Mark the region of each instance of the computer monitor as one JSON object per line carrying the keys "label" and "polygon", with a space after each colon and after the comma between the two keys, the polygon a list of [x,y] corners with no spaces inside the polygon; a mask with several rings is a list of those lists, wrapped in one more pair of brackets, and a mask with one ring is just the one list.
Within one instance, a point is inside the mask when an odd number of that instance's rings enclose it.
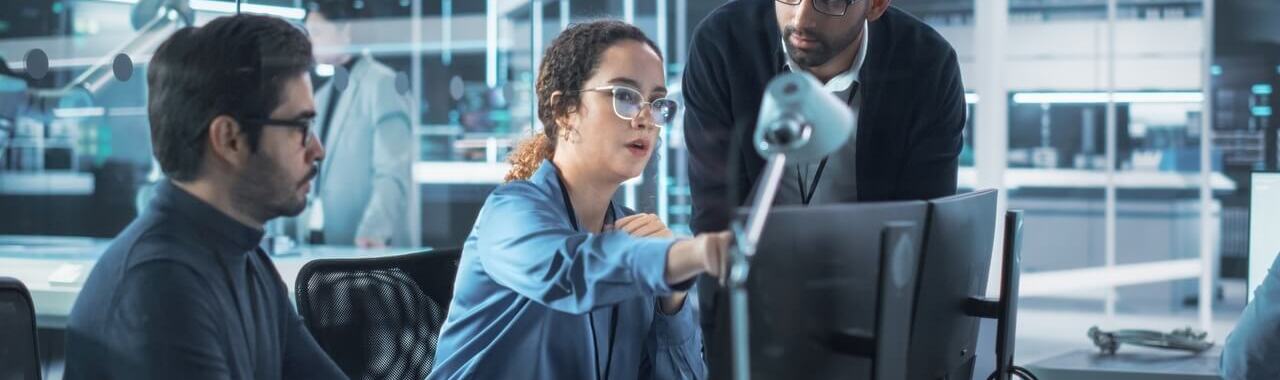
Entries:
{"label": "computer monitor", "polygon": [[985,298],[995,236],[997,192],[993,190],[981,190],[929,201],[928,220],[916,291],[916,305],[908,357],[909,365],[908,379],[919,380],[952,379],[971,379],[973,373],[979,318],[968,315],[963,307],[970,298]]}
{"label": "computer monitor", "polygon": [[[747,285],[750,329],[751,367],[752,378],[865,378],[871,374],[872,359],[835,352],[823,339],[832,332],[874,336],[876,320],[882,234],[886,226],[901,222],[912,223],[908,239],[917,250],[921,243],[927,207],[924,201],[905,201],[814,206],[779,206],[771,211],[749,273]],[[722,288],[716,296],[715,327],[709,339],[707,352],[712,378],[730,379],[732,347],[728,300]]]}
{"label": "computer monitor", "polygon": [[1276,233],[1280,226],[1280,172],[1256,171],[1251,174],[1251,191],[1249,209],[1249,246],[1246,302],[1251,299],[1252,293],[1267,275],[1269,269],[1280,251],[1280,233]]}
{"label": "computer monitor", "polygon": [[[1105,155],[1106,104],[1065,104],[1059,103],[1050,105],[1048,109],[1049,133],[1048,147],[1055,149],[1059,160],[1051,166],[1055,168],[1072,168],[1076,165],[1074,158],[1078,154],[1087,152],[1096,157]],[[1041,104],[1010,104],[1009,137],[1009,149],[1026,149],[1042,147],[1043,140],[1041,125],[1045,110]],[[1129,103],[1116,104],[1116,132],[1117,166],[1127,160],[1132,149],[1133,139],[1129,130],[1130,124]]]}

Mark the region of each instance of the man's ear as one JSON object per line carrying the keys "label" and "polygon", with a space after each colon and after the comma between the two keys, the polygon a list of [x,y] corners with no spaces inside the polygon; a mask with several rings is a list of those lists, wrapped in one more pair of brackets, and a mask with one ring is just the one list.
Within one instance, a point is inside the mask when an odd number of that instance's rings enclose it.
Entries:
{"label": "man's ear", "polygon": [[869,8],[867,14],[867,19],[869,22],[878,20],[886,12],[890,5],[892,0],[867,0],[869,4]]}
{"label": "man's ear", "polygon": [[217,162],[221,162],[237,168],[247,160],[250,149],[247,137],[243,132],[243,126],[232,117],[225,115],[219,115],[212,120],[208,128],[208,136],[207,145],[209,156]]}

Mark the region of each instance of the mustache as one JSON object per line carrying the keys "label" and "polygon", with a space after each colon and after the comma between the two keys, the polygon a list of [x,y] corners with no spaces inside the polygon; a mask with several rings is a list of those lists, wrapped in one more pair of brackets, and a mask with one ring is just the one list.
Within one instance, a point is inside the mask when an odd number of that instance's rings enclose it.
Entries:
{"label": "mustache", "polygon": [[318,175],[319,171],[319,165],[313,164],[311,169],[301,182],[301,183],[305,184],[306,182],[310,181]]}
{"label": "mustache", "polygon": [[798,32],[802,34],[807,39],[820,40],[816,38],[817,34],[812,30],[800,30],[794,26],[787,26],[783,28],[783,38],[790,38],[794,34]]}

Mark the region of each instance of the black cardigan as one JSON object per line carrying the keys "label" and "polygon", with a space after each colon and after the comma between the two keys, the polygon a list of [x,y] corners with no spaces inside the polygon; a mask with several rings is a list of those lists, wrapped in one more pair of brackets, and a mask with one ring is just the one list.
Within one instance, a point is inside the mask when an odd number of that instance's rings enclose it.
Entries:
{"label": "black cardigan", "polygon": [[[905,12],[892,7],[879,19],[870,23],[869,53],[858,78],[863,98],[857,130],[857,201],[878,201],[933,198],[954,194],[966,112],[963,87],[955,51],[935,30]],[[700,232],[726,229],[732,207],[742,205],[766,163],[749,145],[767,81],[787,70],[774,10],[775,0],[735,0],[714,11],[696,28],[682,85],[686,108],[684,120],[685,138],[690,153],[689,164],[693,211],[692,230]],[[737,180],[730,183],[730,169],[736,170]],[[827,172],[824,176],[849,174]]]}

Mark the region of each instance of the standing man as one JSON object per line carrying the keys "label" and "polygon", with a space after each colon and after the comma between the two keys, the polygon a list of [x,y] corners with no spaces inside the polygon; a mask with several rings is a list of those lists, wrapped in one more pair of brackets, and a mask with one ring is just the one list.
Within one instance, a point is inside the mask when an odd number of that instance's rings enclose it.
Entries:
{"label": "standing man", "polygon": [[[690,154],[689,175],[691,183],[694,233],[727,229],[732,209],[743,204],[760,176],[766,161],[753,150],[751,140],[765,87],[771,79],[783,72],[802,71],[810,73],[839,98],[848,101],[856,122],[847,143],[820,163],[787,166],[777,197],[777,204],[835,203],[935,198],[954,194],[966,111],[963,87],[954,49],[937,32],[913,16],[890,6],[891,0],[735,0],[712,12],[696,29],[682,83],[686,102],[685,137]],[[707,298],[713,291],[702,288],[704,328],[711,334],[708,317],[714,315],[714,304]]]}
{"label": "standing man", "polygon": [[201,27],[179,29],[158,48],[147,69],[148,109],[153,152],[167,179],[159,184],[149,207],[112,242],[94,266],[71,312],[67,330],[66,379],[337,379],[345,376],[305,329],[271,260],[260,247],[264,223],[276,217],[299,214],[325,151],[310,129],[315,112],[309,72],[313,64],[311,45],[304,33],[281,19],[253,14],[218,18]]}
{"label": "standing man", "polygon": [[315,54],[317,62],[339,68],[350,74],[345,81],[337,75],[319,88],[316,97],[318,108],[318,134],[329,151],[316,182],[316,196],[305,218],[307,229],[323,229],[323,243],[373,248],[417,245],[409,217],[416,214],[411,174],[415,147],[407,99],[396,88],[394,71],[367,54],[351,53],[352,22],[358,15],[350,0],[316,0],[311,2],[305,24],[316,47]]}

